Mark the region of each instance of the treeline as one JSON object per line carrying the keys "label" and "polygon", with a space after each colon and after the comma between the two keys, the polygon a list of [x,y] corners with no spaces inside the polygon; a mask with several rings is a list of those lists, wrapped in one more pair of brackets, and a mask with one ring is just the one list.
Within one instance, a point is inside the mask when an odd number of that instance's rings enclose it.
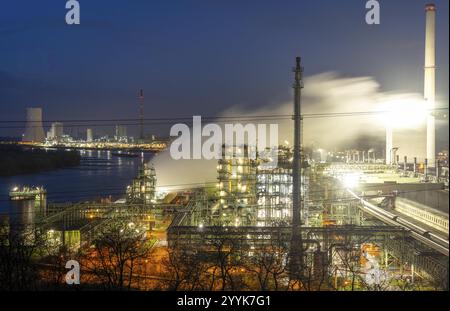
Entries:
{"label": "treeline", "polygon": [[0,176],[8,176],[20,174],[37,173],[42,171],[46,171],[58,169],[66,167],[71,167],[79,165],[81,157],[78,152],[74,151],[51,150],[37,149],[26,149],[19,146],[3,145],[5,146],[0,145]]}
{"label": "treeline", "polygon": [[[407,272],[398,273],[396,279],[382,278],[375,284],[368,284],[362,270],[358,251],[339,252],[340,268],[325,260],[304,261],[304,265],[299,274],[292,274],[288,258],[290,250],[281,239],[273,239],[268,246],[250,251],[242,249],[238,240],[219,236],[213,237],[202,251],[195,245],[188,246],[175,240],[169,249],[154,248],[154,241],[145,238],[140,227],[136,227],[124,219],[108,224],[97,233],[90,247],[71,252],[66,248],[54,243],[45,231],[32,228],[25,228],[12,230],[7,226],[0,226],[0,291],[5,290],[153,290],[176,291],[301,291],[330,291],[343,290],[384,291],[391,290],[398,291],[423,290],[427,289],[442,290],[446,277],[435,281],[426,287],[422,287],[421,282],[411,283]],[[70,260],[76,260],[80,267],[80,284],[75,286],[65,284],[65,278],[68,271],[65,264]]]}

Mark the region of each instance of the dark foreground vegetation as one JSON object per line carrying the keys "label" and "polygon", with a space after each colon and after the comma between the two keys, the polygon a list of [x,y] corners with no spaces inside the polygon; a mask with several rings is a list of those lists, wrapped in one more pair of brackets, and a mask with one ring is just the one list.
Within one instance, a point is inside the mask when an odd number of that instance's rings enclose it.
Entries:
{"label": "dark foreground vegetation", "polygon": [[74,151],[60,151],[37,149],[28,149],[20,146],[6,145],[0,145],[0,176],[10,176],[20,174],[35,173],[43,171],[53,170],[68,167],[76,166],[80,164],[80,156],[78,152]]}
{"label": "dark foreground vegetation", "polygon": [[[199,250],[197,246],[183,246],[175,240],[169,248],[155,246],[155,239],[148,239],[146,234],[129,224],[129,220],[120,219],[115,222],[108,223],[98,231],[89,246],[73,250],[55,242],[48,231],[31,226],[12,224],[0,224],[0,291],[86,290],[91,291],[109,290],[205,291],[334,291],[338,290],[355,291],[388,291],[442,290],[441,280],[425,286],[420,282],[410,282],[406,271],[395,280],[383,279],[377,284],[368,284],[365,277],[360,274],[360,259],[352,251],[341,258],[346,270],[346,277],[336,275],[329,262],[306,263],[299,278],[293,277],[289,271],[289,265],[286,260],[289,250],[281,240],[275,238],[272,243],[250,255],[238,246],[239,242],[225,237],[215,236],[209,243],[206,251]],[[70,260],[76,260],[80,268],[79,285],[66,285],[66,277],[70,267],[66,269],[66,263]]]}

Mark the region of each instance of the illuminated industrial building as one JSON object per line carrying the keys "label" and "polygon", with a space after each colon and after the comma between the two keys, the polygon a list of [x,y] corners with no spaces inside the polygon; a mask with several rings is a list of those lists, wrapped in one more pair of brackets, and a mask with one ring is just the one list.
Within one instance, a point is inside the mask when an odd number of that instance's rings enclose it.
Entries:
{"label": "illuminated industrial building", "polygon": [[242,146],[222,146],[222,159],[219,160],[217,168],[218,174],[218,187],[221,223],[240,225],[244,222],[249,223],[254,220],[254,208],[250,208],[256,204],[256,197],[257,161],[256,157],[251,157],[252,148],[246,145]]}
{"label": "illuminated industrial building", "polygon": [[[278,160],[274,163],[269,155],[262,152],[258,153],[258,157],[251,157],[252,149],[246,146],[240,147],[223,146],[223,159],[219,160],[218,167],[218,193],[220,210],[219,214],[222,224],[245,225],[254,225],[263,226],[282,221],[289,221],[291,216],[292,202],[292,149],[286,146],[279,146],[276,151]],[[227,151],[230,157],[225,156]]]}
{"label": "illuminated industrial building", "polygon": [[258,225],[265,225],[282,220],[290,222],[292,206],[292,149],[286,146],[279,146],[277,151],[278,155],[277,166],[264,165],[269,159],[260,158],[260,164],[257,171],[257,206],[258,204],[257,219]]}
{"label": "illuminated industrial building", "polygon": [[127,130],[126,126],[120,125],[116,125],[115,132],[115,137],[114,137],[116,141],[122,142],[126,142],[128,141]]}
{"label": "illuminated industrial building", "polygon": [[50,140],[57,140],[55,141],[61,140],[64,134],[63,127],[63,123],[59,122],[53,122],[50,129],[47,133],[47,139]]}
{"label": "illuminated industrial building", "polygon": [[143,164],[139,171],[138,176],[133,180],[131,185],[127,189],[127,202],[131,203],[135,203],[150,204],[154,201],[156,192],[156,175],[154,167],[151,163],[148,162]]}

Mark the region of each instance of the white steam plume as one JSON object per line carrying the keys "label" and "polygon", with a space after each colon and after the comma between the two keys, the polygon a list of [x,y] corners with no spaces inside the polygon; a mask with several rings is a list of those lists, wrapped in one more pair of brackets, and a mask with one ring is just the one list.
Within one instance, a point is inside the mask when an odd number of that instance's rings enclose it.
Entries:
{"label": "white steam plume", "polygon": [[[383,141],[385,136],[385,123],[388,119],[394,126],[408,128],[408,134],[404,135],[397,129],[394,138],[394,145],[397,137],[402,137],[399,154],[404,154],[421,157],[425,146],[425,141],[420,130],[424,125],[425,113],[416,113],[425,107],[421,94],[401,93],[384,93],[380,92],[378,83],[371,77],[339,77],[336,73],[328,72],[306,78],[305,87],[302,91],[302,114],[321,114],[370,112],[392,110],[394,114],[383,114],[379,113],[343,116],[330,115],[320,118],[305,118],[303,125],[303,142],[305,146],[314,146],[327,149],[340,148],[352,148],[346,143],[356,140],[361,137],[375,137]],[[216,181],[216,160],[173,160],[168,150],[156,156],[153,161],[155,165],[159,185],[178,185],[202,183],[212,183]],[[243,118],[254,116],[267,116],[292,115],[293,111],[293,102],[286,102],[250,110],[235,106],[223,112],[220,117],[239,116]],[[279,123],[279,142],[292,142],[293,130],[293,121],[288,119],[277,121],[273,120],[251,121],[236,121],[245,124],[249,122],[269,123]],[[408,120],[414,117],[414,122],[401,122],[399,118]],[[376,144],[367,143],[371,148]],[[378,150],[379,154],[383,154],[383,150]]]}

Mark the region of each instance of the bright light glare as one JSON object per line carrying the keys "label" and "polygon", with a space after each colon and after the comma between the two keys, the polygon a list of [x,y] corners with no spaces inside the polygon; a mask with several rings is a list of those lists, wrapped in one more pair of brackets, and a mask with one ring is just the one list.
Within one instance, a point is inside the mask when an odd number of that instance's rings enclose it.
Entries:
{"label": "bright light glare", "polygon": [[393,96],[388,100],[385,101],[381,106],[381,110],[386,112],[380,115],[381,120],[386,126],[390,126],[394,128],[417,128],[421,124],[425,122],[427,114],[427,108],[425,100],[421,99],[416,96],[409,95],[411,96]]}
{"label": "bright light glare", "polygon": [[347,174],[349,175],[344,175],[342,180],[343,180],[344,185],[349,188],[352,188],[358,185],[359,181],[359,176],[356,174]]}
{"label": "bright light glare", "polygon": [[169,187],[167,187],[157,186],[156,188],[156,192],[162,194],[166,194],[170,192],[170,191]]}

